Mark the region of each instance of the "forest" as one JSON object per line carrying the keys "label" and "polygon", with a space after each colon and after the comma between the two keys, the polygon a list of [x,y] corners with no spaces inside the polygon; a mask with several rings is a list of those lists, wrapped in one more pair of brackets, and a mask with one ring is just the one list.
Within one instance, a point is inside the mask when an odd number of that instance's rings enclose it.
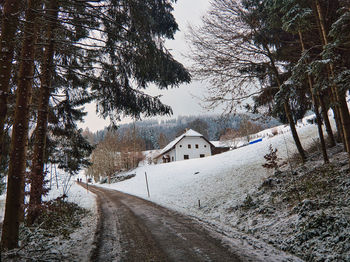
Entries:
{"label": "forest", "polygon": [[[73,175],[81,169],[90,165],[90,157],[95,142],[90,143],[77,124],[85,115],[83,108],[88,102],[96,102],[99,116],[111,119],[111,126],[116,126],[125,115],[137,120],[145,117],[171,115],[172,109],[161,102],[158,96],[151,97],[145,90],[151,83],[162,89],[176,87],[183,83],[189,83],[192,77],[207,81],[209,85],[205,101],[209,109],[223,104],[229,116],[240,106],[253,113],[275,117],[284,123],[288,123],[302,162],[308,162],[308,157],[297,133],[295,123],[311,109],[315,114],[324,164],[329,162],[327,150],[338,143],[342,143],[350,161],[350,118],[347,100],[350,76],[350,0],[222,0],[212,1],[209,11],[202,19],[202,25],[190,28],[187,36],[191,51],[187,56],[192,62],[190,71],[174,58],[164,44],[166,39],[172,39],[179,28],[172,13],[175,0],[100,0],[96,1],[54,0],[29,0],[24,2],[12,0],[2,0],[0,4],[0,175],[7,178],[7,196],[0,248],[7,250],[18,247],[19,227],[21,223],[33,224],[44,206],[42,199],[47,192],[44,168],[45,164],[54,163],[61,169]],[[173,124],[170,120],[164,127],[157,127],[153,138],[152,129],[140,126],[140,134],[149,139],[144,141],[146,149],[157,148],[173,138],[184,128],[186,122],[171,131],[167,128]],[[209,131],[214,125],[211,119],[206,131],[209,138],[218,138],[226,127]],[[206,122],[192,118],[187,124],[205,130]],[[333,111],[336,128],[332,129],[328,111]],[[125,128],[127,135],[132,133],[131,125]],[[159,137],[162,133],[167,134],[160,144]],[[248,98],[252,101],[249,105],[243,105]]]}
{"label": "forest", "polygon": [[[129,116],[137,119],[143,116],[168,115],[172,112],[170,107],[162,103],[159,98],[148,95],[144,91],[151,82],[161,89],[177,86],[190,81],[190,75],[183,65],[174,59],[164,45],[165,39],[172,39],[178,27],[172,12],[172,0],[162,1],[148,0],[119,1],[31,0],[27,1],[5,0],[0,2],[1,9],[0,70],[0,141],[1,176],[7,177],[7,187],[5,213],[2,230],[1,247],[6,250],[16,248],[18,244],[19,225],[24,222],[28,225],[33,224],[43,208],[42,198],[47,192],[44,165],[48,163],[56,163],[59,168],[72,175],[76,174],[81,168],[88,166],[92,147],[82,135],[82,131],[76,124],[86,115],[82,107],[87,103],[94,101],[97,105],[98,114],[111,120],[112,125],[123,116]],[[30,188],[30,192],[25,192],[25,188]]]}
{"label": "forest", "polygon": [[[185,116],[160,121],[154,120],[144,120],[126,124],[122,124],[114,131],[122,136],[133,132],[134,126],[138,137],[142,139],[144,144],[143,150],[161,149],[168,143],[180,135],[187,129],[192,129],[200,133],[210,141],[219,141],[222,136],[229,130],[237,130],[241,128],[244,123],[250,122],[259,127],[259,131],[268,128],[281,124],[280,121],[272,117],[258,114],[244,113],[235,113],[237,114],[225,115],[219,115]],[[95,145],[104,140],[107,134],[112,131],[106,126],[104,129],[93,133],[88,128],[84,130],[83,135],[88,138],[90,144]]]}
{"label": "forest", "polygon": [[[308,109],[312,109],[316,116],[319,136],[324,162],[328,163],[327,146],[332,147],[338,142],[343,142],[344,150],[349,153],[350,141],[350,119],[347,101],[347,94],[349,90],[349,68],[350,34],[349,30],[350,4],[348,0],[309,0],[305,1],[293,0],[245,0],[239,1],[219,0],[212,3],[207,15],[202,18],[203,26],[191,27],[188,36],[191,47],[190,57],[193,61],[191,74],[196,78],[209,81],[211,85],[206,98],[209,108],[214,108],[220,104],[224,104],[227,112],[232,112],[249,97],[255,102],[245,107],[255,113],[259,110],[279,117],[284,122],[289,123],[296,147],[303,162],[307,161],[307,156],[298,136],[295,126],[296,121],[302,117]],[[336,130],[331,129],[328,113],[331,108],[336,124]],[[324,125],[327,135],[327,142],[321,125]]]}

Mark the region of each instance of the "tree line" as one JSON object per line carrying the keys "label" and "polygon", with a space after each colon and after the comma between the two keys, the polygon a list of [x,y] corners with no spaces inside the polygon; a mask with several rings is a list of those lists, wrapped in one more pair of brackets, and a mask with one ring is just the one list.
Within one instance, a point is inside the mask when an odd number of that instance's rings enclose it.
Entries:
{"label": "tree line", "polygon": [[[200,133],[211,141],[217,141],[223,138],[228,139],[233,136],[228,133],[244,136],[246,135],[243,130],[247,130],[250,121],[252,125],[261,127],[259,129],[264,129],[279,125],[280,125],[280,121],[272,117],[259,114],[245,113],[238,113],[230,115],[211,115],[189,116],[181,116],[172,119],[159,121],[155,120],[147,120],[137,121],[133,123],[119,125],[116,131],[120,136],[127,136],[136,126],[136,131],[137,137],[143,141],[143,150],[149,150],[160,149],[180,135],[188,128],[192,129]],[[108,128],[103,129],[94,133],[85,128],[84,132],[84,136],[88,137],[91,144],[97,144],[102,141],[110,131]],[[251,132],[256,133],[256,129],[252,129]]]}
{"label": "tree line", "polygon": [[[12,249],[18,247],[19,224],[25,222],[33,225],[42,208],[42,196],[46,194],[44,165],[48,163],[58,163],[60,168],[72,174],[89,165],[89,157],[93,148],[83,136],[76,123],[86,114],[83,109],[84,104],[94,101],[97,105],[97,111],[102,117],[109,118],[113,124],[123,116],[130,116],[137,119],[143,116],[168,115],[172,113],[171,108],[160,101],[158,97],[150,96],[143,91],[152,83],[163,89],[177,86],[181,83],[190,81],[190,74],[181,64],[174,59],[164,45],[165,39],[172,39],[178,27],[172,13],[174,0],[159,1],[155,0],[101,0],[97,1],[53,0],[31,0],[25,1],[5,0],[0,2],[1,11],[0,16],[1,25],[0,40],[0,146],[1,173],[7,175],[7,193],[1,243],[1,249]],[[29,195],[29,203],[24,205],[25,194]],[[25,193],[26,184],[30,184],[30,191]]]}
{"label": "tree line", "polygon": [[[93,178],[96,183],[106,179],[109,184],[114,174],[132,169],[138,166],[140,161],[144,160],[144,155],[142,151],[145,150],[145,144],[143,139],[139,136],[138,131],[134,125],[134,128],[130,129],[123,133],[113,130],[107,131],[102,140],[96,144],[92,152],[90,160],[92,164],[85,169],[85,176]],[[93,139],[93,135],[87,129],[82,133],[90,139]]]}
{"label": "tree line", "polygon": [[[283,121],[289,124],[299,154],[303,162],[307,161],[307,156],[299,138],[295,125],[296,121],[302,117],[308,109],[312,109],[316,116],[319,138],[325,163],[329,162],[327,148],[341,141],[350,158],[350,118],[346,97],[349,91],[350,47],[350,2],[346,0],[220,0],[211,2],[211,8],[202,20],[203,24],[199,27],[191,28],[188,37],[191,46],[192,72],[195,77],[207,80],[211,85],[206,98],[209,107],[213,108],[223,103],[229,113],[249,98],[255,103],[247,108],[253,111],[261,111],[278,116]],[[328,113],[332,109],[337,130],[332,130]],[[321,125],[324,125],[328,138],[327,142]]]}
{"label": "tree line", "polygon": [[132,123],[119,126],[117,130],[105,129],[92,134],[87,127],[82,134],[94,147],[90,157],[91,165],[85,168],[85,176],[95,179],[95,182],[110,182],[113,176],[119,173],[133,169],[137,167],[142,160],[151,165],[157,152],[149,155],[144,151],[151,150],[159,150],[164,148],[167,144],[178,136],[183,134],[186,128],[190,128],[200,133],[211,140],[231,141],[237,138],[245,137],[249,143],[250,135],[277,124],[278,121],[271,119],[262,120],[260,116],[249,114],[238,114],[233,116],[229,116],[223,119],[221,116],[205,116],[179,117],[175,119],[159,123],[153,120]]}

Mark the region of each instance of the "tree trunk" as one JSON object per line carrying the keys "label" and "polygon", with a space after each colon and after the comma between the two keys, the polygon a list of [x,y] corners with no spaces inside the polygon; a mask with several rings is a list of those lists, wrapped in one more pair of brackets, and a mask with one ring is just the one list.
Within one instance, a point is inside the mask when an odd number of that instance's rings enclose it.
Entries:
{"label": "tree trunk", "polygon": [[27,220],[28,224],[33,224],[39,213],[42,197],[44,193],[44,162],[46,146],[47,127],[49,102],[51,94],[51,83],[53,66],[54,48],[54,40],[55,33],[54,33],[57,22],[58,8],[58,4],[57,0],[51,0],[47,9],[46,14],[50,19],[50,21],[47,28],[46,39],[47,46],[45,48],[42,64],[41,77],[41,83],[39,95],[39,104],[37,118],[37,123],[35,131],[35,135],[33,155],[30,177],[31,186],[28,214]]}
{"label": "tree trunk", "polygon": [[304,164],[306,161],[306,155],[304,150],[301,144],[298,134],[296,130],[295,124],[291,113],[290,106],[288,102],[285,102],[284,104],[284,108],[291,130],[292,135],[296,145],[298,151],[302,161]]}
{"label": "tree trunk", "polygon": [[[290,126],[292,135],[298,151],[303,163],[307,162],[306,161],[306,155],[304,150],[301,144],[298,134],[296,130],[295,123],[293,119],[288,100],[283,103],[284,110]],[[264,44],[264,47],[268,54],[268,59],[269,57],[271,67],[275,74],[279,90],[280,89],[282,85],[280,78],[279,72],[275,64],[275,61],[272,55],[268,46]]]}
{"label": "tree trunk", "polygon": [[[329,87],[328,86],[327,91],[332,104],[331,107],[333,112],[333,116],[336,124],[337,134],[336,142],[342,142],[345,149],[345,144],[342,125],[340,121],[340,117],[339,108],[336,104],[336,100],[333,88]],[[314,1],[315,8],[314,12],[316,21],[318,26],[317,27],[319,31],[320,36],[322,45],[326,45],[328,41],[326,36],[325,38],[326,32],[323,19],[323,17],[321,11],[321,7],[318,1]],[[331,78],[330,68],[328,67],[327,71],[328,77],[328,79],[332,79]],[[321,16],[318,15],[320,14]]]}
{"label": "tree trunk", "polygon": [[[323,133],[321,116],[319,112],[319,105],[317,97],[316,98],[317,94],[314,94],[313,89],[313,82],[310,75],[308,73],[307,75],[308,83],[314,107],[314,112],[315,112],[318,130],[318,132],[320,140],[324,163],[329,163],[326,146]],[[299,33],[299,37],[302,49],[302,53],[306,52],[305,51],[305,45],[304,43],[302,34],[300,30],[297,32]]]}
{"label": "tree trunk", "polygon": [[[332,87],[332,92],[337,106],[339,110],[340,121],[343,133],[344,143],[346,150],[349,155],[349,162],[350,160],[350,116],[347,104],[345,98],[345,93],[341,92],[337,86],[334,83]],[[315,0],[316,7],[317,11],[317,14],[321,30],[324,45],[327,45],[329,43],[327,34],[325,26],[324,18],[322,13],[322,9],[319,0]],[[335,78],[335,72],[334,65],[331,63],[329,66],[330,72],[333,79]]]}
{"label": "tree trunk", "polygon": [[36,35],[35,22],[37,15],[37,10],[40,0],[29,0],[26,12],[26,22],[24,27],[23,44],[22,42],[21,59],[16,98],[16,102],[14,122],[12,133],[12,138],[11,143],[7,193],[5,211],[1,241],[3,249],[12,249],[18,247],[19,223],[19,218],[21,206],[21,195],[24,190],[22,185],[25,173],[28,134],[29,112],[29,106],[31,98],[33,76],[34,72],[34,55]]}
{"label": "tree trunk", "polygon": [[340,117],[343,129],[344,139],[346,147],[346,149],[349,155],[349,162],[350,160],[350,116],[349,111],[346,100],[346,94],[338,90],[337,94],[337,98],[339,105]]}
{"label": "tree trunk", "polygon": [[9,91],[9,83],[12,67],[12,62],[14,53],[15,39],[15,34],[17,29],[19,12],[19,5],[20,1],[12,0],[6,0],[3,4],[3,14],[1,28],[0,51],[0,162],[1,162],[4,137],[4,132],[5,124],[7,113],[7,99]]}
{"label": "tree trunk", "polygon": [[331,105],[332,109],[336,126],[338,132],[337,137],[337,142],[342,143],[343,143],[344,147],[344,148],[346,151],[345,147],[344,134],[341,122],[340,117],[339,107],[336,105],[336,101],[333,93],[332,90],[329,90],[329,94],[331,99],[332,107]]}
{"label": "tree trunk", "polygon": [[329,119],[328,114],[328,107],[326,106],[324,101],[321,95],[318,95],[319,102],[321,107],[321,111],[325,126],[327,134],[328,134],[329,141],[329,145],[330,147],[334,147],[336,144],[336,142],[332,129]]}

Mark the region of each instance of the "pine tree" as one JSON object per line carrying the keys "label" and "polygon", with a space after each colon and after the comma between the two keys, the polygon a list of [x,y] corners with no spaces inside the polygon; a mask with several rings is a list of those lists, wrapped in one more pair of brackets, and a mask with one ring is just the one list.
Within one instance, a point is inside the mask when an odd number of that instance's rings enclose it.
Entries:
{"label": "pine tree", "polygon": [[[43,13],[36,8],[42,3],[38,0],[28,1],[24,28],[22,32],[23,40],[17,94],[17,103],[13,131],[9,175],[9,186],[2,237],[3,248],[10,249],[16,247],[18,238],[18,216],[23,188],[23,176],[28,132],[29,106],[31,95],[33,81],[42,87],[34,104],[39,111],[34,114],[37,118],[32,175],[31,197],[33,201],[31,207],[36,207],[45,191],[44,184],[43,164],[47,159],[44,154],[49,152],[44,139],[54,141],[53,137],[62,136],[67,138],[55,143],[58,148],[62,142],[67,150],[62,150],[69,161],[65,164],[60,162],[62,168],[69,170],[72,174],[82,166],[89,164],[86,158],[91,149],[84,141],[74,122],[80,120],[83,114],[77,107],[93,100],[98,101],[98,110],[102,116],[117,119],[122,115],[130,115],[136,118],[161,114],[171,114],[171,108],[161,103],[158,97],[151,97],[142,91],[153,82],[160,88],[172,87],[190,81],[190,75],[185,68],[172,57],[163,44],[164,38],[172,38],[178,29],[174,18],[171,14],[173,1],[157,1],[153,0],[141,1],[101,1],[97,4],[89,1],[78,2],[70,0],[44,2],[41,6],[53,5]],[[54,118],[71,118],[63,128],[55,127],[48,132],[46,128],[50,108],[53,108]],[[37,35],[47,46],[37,48],[36,57],[34,57],[34,45]],[[40,75],[40,83],[34,76],[33,67],[35,58],[38,65],[35,77]],[[42,23],[35,22],[38,17]],[[14,173],[21,175],[15,178]]]}
{"label": "pine tree", "polygon": [[[9,91],[10,79],[12,68],[12,63],[14,54],[15,40],[15,34],[17,29],[18,23],[18,19],[20,11],[20,2],[15,0],[7,0],[2,3],[3,7],[2,8],[1,34],[0,43],[0,145],[3,145],[5,129],[5,122],[7,115],[7,107]],[[0,162],[2,161],[3,155],[2,146],[0,146]]]}
{"label": "pine tree", "polygon": [[[338,109],[340,120],[341,127],[343,134],[343,139],[344,145],[349,155],[349,164],[350,162],[350,116],[348,107],[346,102],[345,91],[340,89],[334,82],[331,87],[333,98],[336,102],[336,106]],[[322,7],[319,0],[314,0],[315,7],[315,15],[318,20],[321,31],[321,38],[324,45],[328,45],[330,41],[328,36],[329,30],[327,29],[323,13]],[[330,77],[335,80],[335,67],[333,63],[331,63],[327,66],[329,66]],[[334,5],[338,5],[338,1],[334,1]]]}
{"label": "pine tree", "polygon": [[[302,58],[302,61],[308,58],[303,58],[306,54],[307,50],[306,51],[305,43],[302,31],[307,29],[310,25],[310,14],[312,14],[312,10],[309,8],[303,8],[299,5],[297,1],[285,1],[278,7],[278,3],[273,6],[285,13],[285,14],[282,18],[283,23],[282,28],[288,32],[298,35],[301,47],[300,55]],[[321,146],[324,160],[325,164],[329,162],[322,128],[322,123],[321,116],[319,110],[319,97],[318,92],[314,90],[314,86],[312,77],[308,74],[304,75],[301,70],[299,70],[296,77],[299,77],[299,79],[307,78],[307,83],[309,87],[317,122],[319,137],[321,142]],[[332,140],[334,144],[334,139],[331,131],[330,130]]]}
{"label": "pine tree", "polygon": [[57,23],[58,9],[58,0],[51,0],[48,5],[45,11],[46,17],[48,17],[49,21],[46,31],[46,47],[43,55],[41,79],[41,85],[39,93],[39,101],[35,134],[34,148],[30,178],[31,187],[29,204],[27,220],[29,224],[32,224],[39,213],[39,207],[41,203],[41,198],[43,194],[44,174],[44,162],[45,158],[44,154],[46,149],[46,141],[47,133],[48,115],[50,95],[52,87],[51,87],[54,52],[54,43],[53,38],[55,34],[55,28]]}
{"label": "pine tree", "polygon": [[21,62],[19,72],[14,123],[12,133],[8,179],[7,193],[2,235],[1,243],[3,249],[12,249],[18,246],[19,222],[19,218],[21,206],[21,197],[24,193],[23,182],[24,177],[27,146],[29,113],[29,105],[31,97],[31,88],[34,71],[34,50],[36,38],[36,24],[37,12],[40,2],[39,0],[29,0],[26,12],[26,23],[24,29],[24,35],[21,53]]}

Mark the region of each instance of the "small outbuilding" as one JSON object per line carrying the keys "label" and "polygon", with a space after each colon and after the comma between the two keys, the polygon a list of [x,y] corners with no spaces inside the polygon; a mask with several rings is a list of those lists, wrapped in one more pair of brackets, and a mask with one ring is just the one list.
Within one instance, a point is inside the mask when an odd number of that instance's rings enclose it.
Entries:
{"label": "small outbuilding", "polygon": [[191,129],[188,129],[181,135],[175,139],[162,149],[158,156],[154,159],[156,163],[165,163],[184,160],[196,158],[201,158],[213,155],[212,154],[212,150],[216,147],[201,134]]}

